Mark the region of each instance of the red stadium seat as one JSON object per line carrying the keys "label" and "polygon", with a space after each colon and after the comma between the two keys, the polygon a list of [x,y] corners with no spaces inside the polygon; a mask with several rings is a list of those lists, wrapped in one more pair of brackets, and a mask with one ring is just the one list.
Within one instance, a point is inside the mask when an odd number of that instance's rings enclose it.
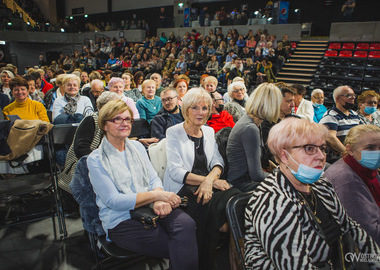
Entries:
{"label": "red stadium seat", "polygon": [[329,57],[336,57],[338,56],[338,52],[335,50],[329,50],[331,49],[327,50],[326,51],[324,56]]}
{"label": "red stadium seat", "polygon": [[372,43],[370,46],[370,50],[380,50],[380,43]]}
{"label": "red stadium seat", "polygon": [[368,57],[371,58],[380,58],[380,51],[373,51],[369,52],[369,53]]}
{"label": "red stadium seat", "polygon": [[358,43],[356,47],[357,50],[368,50],[369,48],[369,43]]}
{"label": "red stadium seat", "polygon": [[368,52],[366,51],[355,51],[354,56],[354,57],[367,58],[368,54]]}
{"label": "red stadium seat", "polygon": [[340,57],[352,57],[352,51],[340,51],[339,56]]}
{"label": "red stadium seat", "polygon": [[297,43],[295,42],[291,42],[291,48],[294,49],[297,47]]}
{"label": "red stadium seat", "polygon": [[330,43],[328,49],[340,49],[341,48],[341,44],[339,43]]}
{"label": "red stadium seat", "polygon": [[353,43],[344,43],[342,47],[342,49],[347,50],[351,50],[355,49],[355,44]]}

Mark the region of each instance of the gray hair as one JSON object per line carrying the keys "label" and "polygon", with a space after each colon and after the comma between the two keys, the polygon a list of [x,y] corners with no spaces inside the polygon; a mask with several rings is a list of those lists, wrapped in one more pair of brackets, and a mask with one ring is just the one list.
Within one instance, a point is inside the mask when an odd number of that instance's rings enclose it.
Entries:
{"label": "gray hair", "polygon": [[336,104],[336,100],[337,98],[342,92],[345,88],[351,88],[347,85],[343,85],[345,86],[340,86],[336,88],[333,92],[333,99]]}
{"label": "gray hair", "polygon": [[241,81],[237,81],[232,83],[228,86],[228,94],[231,98],[232,100],[233,96],[233,92],[235,87],[240,87],[244,89],[246,93],[246,88],[245,84]]}
{"label": "gray hair", "polygon": [[321,89],[314,89],[311,94],[311,96],[314,96],[316,94],[324,94],[323,90]]}
{"label": "gray hair", "polygon": [[103,88],[104,90],[104,85],[102,81],[98,79],[94,79],[93,82],[92,80],[90,84],[91,88],[92,88],[97,85]]}
{"label": "gray hair", "polygon": [[200,102],[200,101],[204,101],[208,107],[209,109],[209,113],[207,117],[208,118],[211,114],[212,99],[210,94],[205,90],[202,88],[191,88],[185,95],[182,100],[182,106],[183,116],[187,122],[188,118],[188,111],[190,107]]}
{"label": "gray hair", "polygon": [[107,92],[103,92],[97,99],[96,102],[98,110],[99,110],[107,103],[112,100],[120,100],[122,96],[120,96],[116,93],[115,92],[105,91]]}

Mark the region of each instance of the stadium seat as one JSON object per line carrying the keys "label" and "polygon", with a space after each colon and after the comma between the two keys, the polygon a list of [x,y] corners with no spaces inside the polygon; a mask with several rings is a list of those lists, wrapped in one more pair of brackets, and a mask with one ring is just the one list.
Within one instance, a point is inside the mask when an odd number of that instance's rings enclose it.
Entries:
{"label": "stadium seat", "polygon": [[370,50],[380,50],[380,43],[372,43],[370,46]]}
{"label": "stadium seat", "polygon": [[352,51],[340,51],[339,56],[340,57],[352,57]]}
{"label": "stadium seat", "polygon": [[353,43],[344,43],[342,47],[343,50],[351,50],[355,49],[355,44]]}
{"label": "stadium seat", "polygon": [[291,48],[294,49],[297,47],[297,43],[295,42],[291,42]]}
{"label": "stadium seat", "polygon": [[330,43],[328,49],[341,49],[341,44],[339,43]]}
{"label": "stadium seat", "polygon": [[371,58],[380,58],[380,51],[370,51],[368,57]]}
{"label": "stadium seat", "polygon": [[368,52],[366,51],[355,51],[354,56],[354,57],[367,58],[368,54]]}
{"label": "stadium seat", "polygon": [[368,50],[370,46],[369,47],[369,43],[358,43],[356,47],[357,50]]}
{"label": "stadium seat", "polygon": [[323,60],[322,58],[320,65],[324,65],[328,66],[331,65],[335,65],[335,59],[333,58],[324,58]]}
{"label": "stadium seat", "polygon": [[327,51],[326,49],[325,56],[328,57],[336,57],[338,56],[338,52],[336,50],[332,50],[328,49]]}

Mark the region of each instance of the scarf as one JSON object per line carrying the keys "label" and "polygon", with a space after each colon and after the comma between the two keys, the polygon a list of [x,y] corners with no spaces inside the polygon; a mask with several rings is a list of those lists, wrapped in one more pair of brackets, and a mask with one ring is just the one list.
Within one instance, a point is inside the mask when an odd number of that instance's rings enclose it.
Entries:
{"label": "scarf", "polygon": [[80,96],[78,93],[76,96],[72,97],[68,95],[65,92],[64,96],[67,102],[63,109],[63,112],[70,115],[74,115],[76,112],[77,108],[77,104],[80,98]]}
{"label": "scarf", "polygon": [[245,99],[241,100],[234,99],[234,101],[236,101],[241,107],[245,108],[246,100]]}
{"label": "scarf", "polygon": [[127,159],[127,164],[122,161],[119,157],[120,153],[108,140],[105,135],[98,149],[101,163],[103,167],[110,177],[112,181],[120,192],[125,194],[147,192],[149,185],[149,178],[147,169],[139,152],[131,142],[127,139],[125,139],[125,155]]}
{"label": "scarf", "polygon": [[343,159],[354,171],[363,181],[366,185],[370,191],[378,206],[380,207],[380,184],[378,178],[377,179],[378,174],[377,170],[372,170],[364,167],[355,160],[355,158],[350,155],[346,155]]}

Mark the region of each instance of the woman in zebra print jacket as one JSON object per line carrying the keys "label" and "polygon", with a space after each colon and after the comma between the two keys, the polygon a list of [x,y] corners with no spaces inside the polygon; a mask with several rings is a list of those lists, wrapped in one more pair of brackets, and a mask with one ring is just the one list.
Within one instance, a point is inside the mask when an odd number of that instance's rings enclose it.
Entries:
{"label": "woman in zebra print jacket", "polygon": [[362,228],[348,216],[338,199],[330,182],[321,176],[326,159],[326,138],[328,131],[323,125],[312,123],[304,119],[289,118],[282,121],[271,129],[268,139],[268,146],[280,165],[274,174],[270,175],[261,183],[256,188],[246,208],[245,215],[246,234],[245,239],[245,260],[247,268],[252,269],[316,269],[330,266],[334,269],[338,252],[339,237],[345,232],[349,231],[359,248],[361,253],[380,255],[380,249]]}

